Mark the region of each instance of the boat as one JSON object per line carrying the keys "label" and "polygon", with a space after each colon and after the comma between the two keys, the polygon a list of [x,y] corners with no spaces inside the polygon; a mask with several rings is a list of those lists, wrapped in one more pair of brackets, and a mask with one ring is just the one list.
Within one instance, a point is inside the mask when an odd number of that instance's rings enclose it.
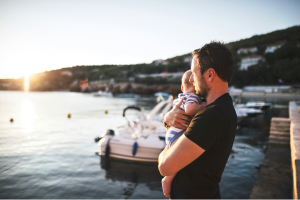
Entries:
{"label": "boat", "polygon": [[165,92],[158,92],[154,94],[154,98],[155,97],[157,102],[164,101],[164,100],[168,100],[170,96],[170,94]]}
{"label": "boat", "polygon": [[255,102],[248,102],[245,104],[237,104],[236,106],[239,108],[250,108],[264,110],[268,109],[271,105],[271,103],[266,103],[261,101],[257,101]]}
{"label": "boat", "polygon": [[[163,124],[164,116],[172,107],[173,101],[169,100],[159,102],[150,112],[146,117],[140,107],[134,106],[130,106],[126,107],[123,111],[123,117],[125,117],[129,126],[123,127],[118,131],[114,132],[116,131],[110,129],[101,135],[101,137],[95,139],[100,147],[99,155],[111,158],[142,162],[158,162],[158,158],[160,153],[165,147],[165,140],[166,130]],[[243,109],[237,108],[235,107],[238,119],[238,122],[255,112],[260,113],[262,112],[259,110],[252,110],[247,108]],[[136,120],[130,121],[126,118],[126,111],[131,109],[136,110],[141,112],[141,117],[137,118]]]}
{"label": "boat", "polygon": [[[146,117],[140,108],[135,106],[130,106],[126,107],[123,111],[123,117],[125,117],[128,123],[127,127],[120,129],[117,133],[113,130],[107,130],[99,139],[98,145],[100,146],[100,150],[99,155],[109,157],[128,160],[142,162],[158,162],[158,157],[161,152],[165,147],[165,140],[166,130],[163,124],[164,115],[171,109],[173,101],[162,101],[155,106]],[[141,112],[141,117],[133,121],[129,121],[126,117],[126,110],[133,109]]]}
{"label": "boat", "polygon": [[244,118],[248,117],[248,114],[244,112],[243,112],[235,107],[234,106],[237,116],[238,123],[241,122]]}
{"label": "boat", "polygon": [[94,96],[99,97],[113,97],[113,94],[111,92],[105,91],[99,91],[95,93],[94,94],[93,92]]}
{"label": "boat", "polygon": [[239,107],[235,106],[235,108],[237,115],[239,112],[240,116],[241,114],[245,114],[247,118],[248,117],[252,117],[256,116],[260,114],[262,114],[262,110],[253,108],[241,107]]}

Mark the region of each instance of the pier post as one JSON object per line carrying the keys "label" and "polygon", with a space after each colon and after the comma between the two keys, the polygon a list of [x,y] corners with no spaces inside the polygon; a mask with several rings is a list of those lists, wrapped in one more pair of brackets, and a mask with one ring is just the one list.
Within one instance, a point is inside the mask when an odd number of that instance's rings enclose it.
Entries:
{"label": "pier post", "polygon": [[289,111],[291,122],[291,127],[290,132],[291,138],[290,136],[291,154],[292,165],[293,181],[293,198],[295,199],[299,199],[300,185],[300,113],[298,112],[300,105],[300,103],[293,102],[289,102]]}

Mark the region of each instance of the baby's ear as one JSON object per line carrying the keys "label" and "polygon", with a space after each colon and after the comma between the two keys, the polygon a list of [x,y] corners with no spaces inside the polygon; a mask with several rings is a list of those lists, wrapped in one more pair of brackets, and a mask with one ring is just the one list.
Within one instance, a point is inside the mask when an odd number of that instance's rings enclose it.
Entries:
{"label": "baby's ear", "polygon": [[183,85],[181,85],[181,91],[184,92],[183,89]]}

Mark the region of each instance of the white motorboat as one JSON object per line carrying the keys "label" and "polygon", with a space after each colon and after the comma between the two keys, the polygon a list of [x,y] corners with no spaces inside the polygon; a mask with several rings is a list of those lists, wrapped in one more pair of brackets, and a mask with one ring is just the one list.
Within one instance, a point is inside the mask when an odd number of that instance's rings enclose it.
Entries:
{"label": "white motorboat", "polygon": [[237,114],[240,113],[238,114],[243,114],[243,113],[248,117],[256,116],[257,115],[262,114],[262,111],[259,109],[250,108],[244,107],[237,107],[237,106],[236,104],[235,109]]}
{"label": "white motorboat", "polygon": [[[98,145],[100,146],[100,150],[99,155],[109,157],[134,161],[153,162],[158,162],[158,157],[161,152],[165,146],[165,138],[166,132],[165,128],[163,124],[164,115],[171,109],[173,101],[162,101],[155,106],[147,116],[144,116],[141,111],[142,116],[136,120],[132,121],[128,121],[128,126],[116,132],[112,130],[107,130],[99,139]],[[251,113],[249,109],[245,110],[241,109],[235,107],[238,119],[240,121]],[[127,119],[125,114],[127,109],[134,109],[140,111],[142,110],[138,107],[134,106],[129,106],[123,110],[123,116]]]}
{"label": "white motorboat", "polygon": [[242,120],[248,116],[247,113],[243,112],[235,107],[234,106],[237,116],[238,123],[242,121]]}
{"label": "white motorboat", "polygon": [[111,92],[105,91],[99,91],[95,93],[94,92],[94,96],[101,97],[113,97],[113,94]]}
{"label": "white motorboat", "polygon": [[[132,121],[128,121],[128,127],[121,129],[117,134],[112,130],[107,130],[107,132],[103,134],[98,143],[100,147],[99,155],[116,158],[130,160],[135,161],[154,162],[158,162],[158,157],[161,152],[165,146],[165,137],[166,131],[163,125],[163,118],[166,113],[171,109],[172,105],[172,101],[162,101],[154,107],[150,113],[146,116],[142,115],[141,117],[136,120]],[[125,112],[129,109],[133,109],[141,111],[140,107],[130,106],[123,110],[123,115],[125,118]]]}
{"label": "white motorboat", "polygon": [[268,109],[271,105],[271,103],[267,103],[259,101],[255,101],[257,102],[248,102],[245,104],[238,104],[236,105],[238,109],[239,108],[250,108],[264,110]]}

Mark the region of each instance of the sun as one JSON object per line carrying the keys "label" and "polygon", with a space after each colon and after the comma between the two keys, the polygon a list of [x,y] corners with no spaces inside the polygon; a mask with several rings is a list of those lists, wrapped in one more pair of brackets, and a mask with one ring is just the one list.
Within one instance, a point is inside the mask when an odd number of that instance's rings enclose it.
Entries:
{"label": "sun", "polygon": [[28,74],[29,75],[25,75],[24,78],[24,91],[27,92],[29,91],[29,81],[30,75]]}

